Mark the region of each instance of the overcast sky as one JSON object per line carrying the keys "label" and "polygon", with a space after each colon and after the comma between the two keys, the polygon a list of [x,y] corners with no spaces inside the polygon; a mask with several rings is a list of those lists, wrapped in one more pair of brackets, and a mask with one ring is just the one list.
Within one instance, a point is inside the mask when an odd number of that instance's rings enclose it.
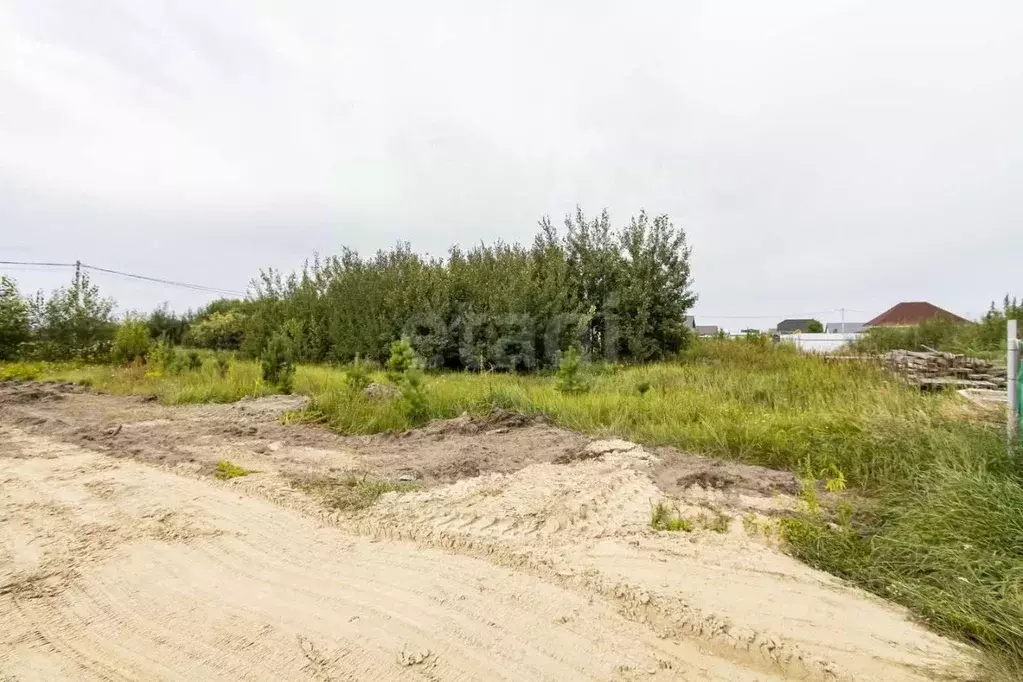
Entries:
{"label": "overcast sky", "polygon": [[[777,317],[816,312],[819,318],[865,320],[901,300],[928,300],[961,314],[980,315],[991,299],[1023,291],[1023,2],[909,0],[772,2],[728,0],[647,2],[446,0],[355,3],[342,0],[147,0],[0,0],[0,260],[75,261],[238,291],[263,267],[293,268],[312,253],[333,254],[344,244],[368,253],[406,239],[419,251],[441,256],[453,242],[530,241],[542,214],[558,218],[578,204],[592,214],[607,206],[618,224],[640,209],[669,215],[690,235],[700,324],[773,326]],[[203,304],[209,295],[99,274],[95,280],[125,308],[150,309],[163,300],[180,309]],[[25,290],[58,286],[70,273],[8,269]]]}

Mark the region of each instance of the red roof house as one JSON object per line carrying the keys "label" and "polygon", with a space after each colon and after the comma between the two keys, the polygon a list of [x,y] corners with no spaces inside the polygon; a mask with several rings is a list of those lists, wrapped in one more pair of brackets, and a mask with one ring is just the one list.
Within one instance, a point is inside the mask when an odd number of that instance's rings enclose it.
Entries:
{"label": "red roof house", "polygon": [[927,302],[901,302],[868,322],[864,325],[865,327],[915,325],[927,320],[940,318],[959,323],[970,323],[968,320]]}

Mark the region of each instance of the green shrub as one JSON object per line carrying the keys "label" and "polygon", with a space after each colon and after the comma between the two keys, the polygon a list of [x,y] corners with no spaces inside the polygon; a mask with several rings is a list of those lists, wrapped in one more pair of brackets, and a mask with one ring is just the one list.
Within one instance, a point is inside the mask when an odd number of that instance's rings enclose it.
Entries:
{"label": "green shrub", "polygon": [[589,386],[581,370],[581,361],[579,352],[575,347],[571,347],[563,353],[556,375],[556,389],[563,393],[582,393],[588,390]]}
{"label": "green shrub", "polygon": [[406,372],[418,366],[418,364],[415,352],[407,338],[402,339],[391,343],[389,349],[389,357],[386,364],[386,370],[388,378],[395,384],[400,384]]}
{"label": "green shrub", "polygon": [[419,425],[428,419],[430,412],[429,401],[424,388],[424,378],[418,359],[407,338],[390,344],[390,355],[386,367],[388,379],[400,389],[401,395],[400,405],[406,417],[411,425]]}
{"label": "green shrub", "polygon": [[293,384],[295,369],[293,351],[291,339],[283,332],[278,332],[272,336],[263,353],[261,359],[262,377],[265,382],[278,388],[282,393],[290,394],[293,388]]}
{"label": "green shrub", "polygon": [[19,356],[21,345],[29,340],[30,325],[29,308],[27,303],[20,295],[14,281],[0,274],[0,361],[7,361],[12,360]]}
{"label": "green shrub", "polygon": [[54,291],[49,298],[39,295],[29,303],[33,332],[32,342],[24,345],[28,354],[37,359],[52,361],[81,360],[88,361],[103,361],[108,360],[117,326],[113,316],[114,301],[100,296],[98,288],[91,283],[87,274],[83,273],[68,286]]}
{"label": "green shrub", "polygon": [[110,358],[117,364],[128,364],[145,361],[149,355],[151,344],[149,330],[147,323],[141,320],[126,320],[118,329],[115,336]]}
{"label": "green shrub", "polygon": [[203,362],[199,353],[194,350],[189,350],[187,354],[187,369],[190,371],[197,371],[201,370]]}
{"label": "green shrub", "polygon": [[188,330],[188,343],[204,348],[223,350],[236,350],[242,345],[246,315],[236,310],[230,310],[225,312],[212,312],[209,316],[192,323]]}
{"label": "green shrub", "polygon": [[165,335],[150,349],[150,363],[164,373],[174,373],[179,366],[177,361],[178,357],[177,350],[169,337]]}
{"label": "green shrub", "polygon": [[404,374],[400,384],[401,394],[401,404],[404,412],[412,425],[418,425],[426,421],[430,414],[430,405],[424,386],[424,379],[422,371],[416,368],[409,368]]}
{"label": "green shrub", "polygon": [[361,392],[371,383],[371,379],[368,364],[357,354],[354,360],[346,369],[346,382],[350,390],[354,392]]}
{"label": "green shrub", "polygon": [[226,378],[229,371],[231,361],[230,356],[225,352],[221,351],[216,354],[215,359],[218,376],[223,379]]}

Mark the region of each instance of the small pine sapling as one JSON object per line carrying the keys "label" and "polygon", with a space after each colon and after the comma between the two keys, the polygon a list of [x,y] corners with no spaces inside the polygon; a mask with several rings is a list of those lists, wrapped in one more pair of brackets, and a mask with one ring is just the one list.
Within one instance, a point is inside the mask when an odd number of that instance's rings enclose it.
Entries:
{"label": "small pine sapling", "polygon": [[557,372],[555,386],[558,391],[564,393],[581,393],[587,391],[589,387],[587,382],[582,373],[580,355],[578,349],[571,347],[562,354]]}

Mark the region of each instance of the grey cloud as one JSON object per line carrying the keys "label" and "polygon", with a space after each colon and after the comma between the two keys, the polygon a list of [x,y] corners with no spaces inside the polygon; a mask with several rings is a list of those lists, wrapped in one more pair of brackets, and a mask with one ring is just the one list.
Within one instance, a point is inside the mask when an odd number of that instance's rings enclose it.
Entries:
{"label": "grey cloud", "polygon": [[[528,241],[541,214],[608,207],[619,222],[641,208],[670,214],[689,231],[700,300],[696,315],[701,324],[769,326],[771,319],[716,319],[714,315],[785,315],[847,307],[869,316],[902,299],[927,299],[958,312],[979,314],[989,300],[1019,289],[1023,210],[1016,198],[1023,168],[1023,9],[1010,2],[862,2],[530,3],[257,3],[239,0],[147,3],[112,1],[97,9],[69,0],[15,0],[0,12],[0,259],[71,259],[235,289],[266,266],[293,267],[315,251],[333,254],[345,243],[368,252],[406,238],[419,250],[442,255],[450,244],[499,239]],[[181,308],[203,302],[196,294],[105,278],[101,283],[127,307],[149,307],[164,299]],[[28,289],[57,283],[52,273],[14,272]]]}

